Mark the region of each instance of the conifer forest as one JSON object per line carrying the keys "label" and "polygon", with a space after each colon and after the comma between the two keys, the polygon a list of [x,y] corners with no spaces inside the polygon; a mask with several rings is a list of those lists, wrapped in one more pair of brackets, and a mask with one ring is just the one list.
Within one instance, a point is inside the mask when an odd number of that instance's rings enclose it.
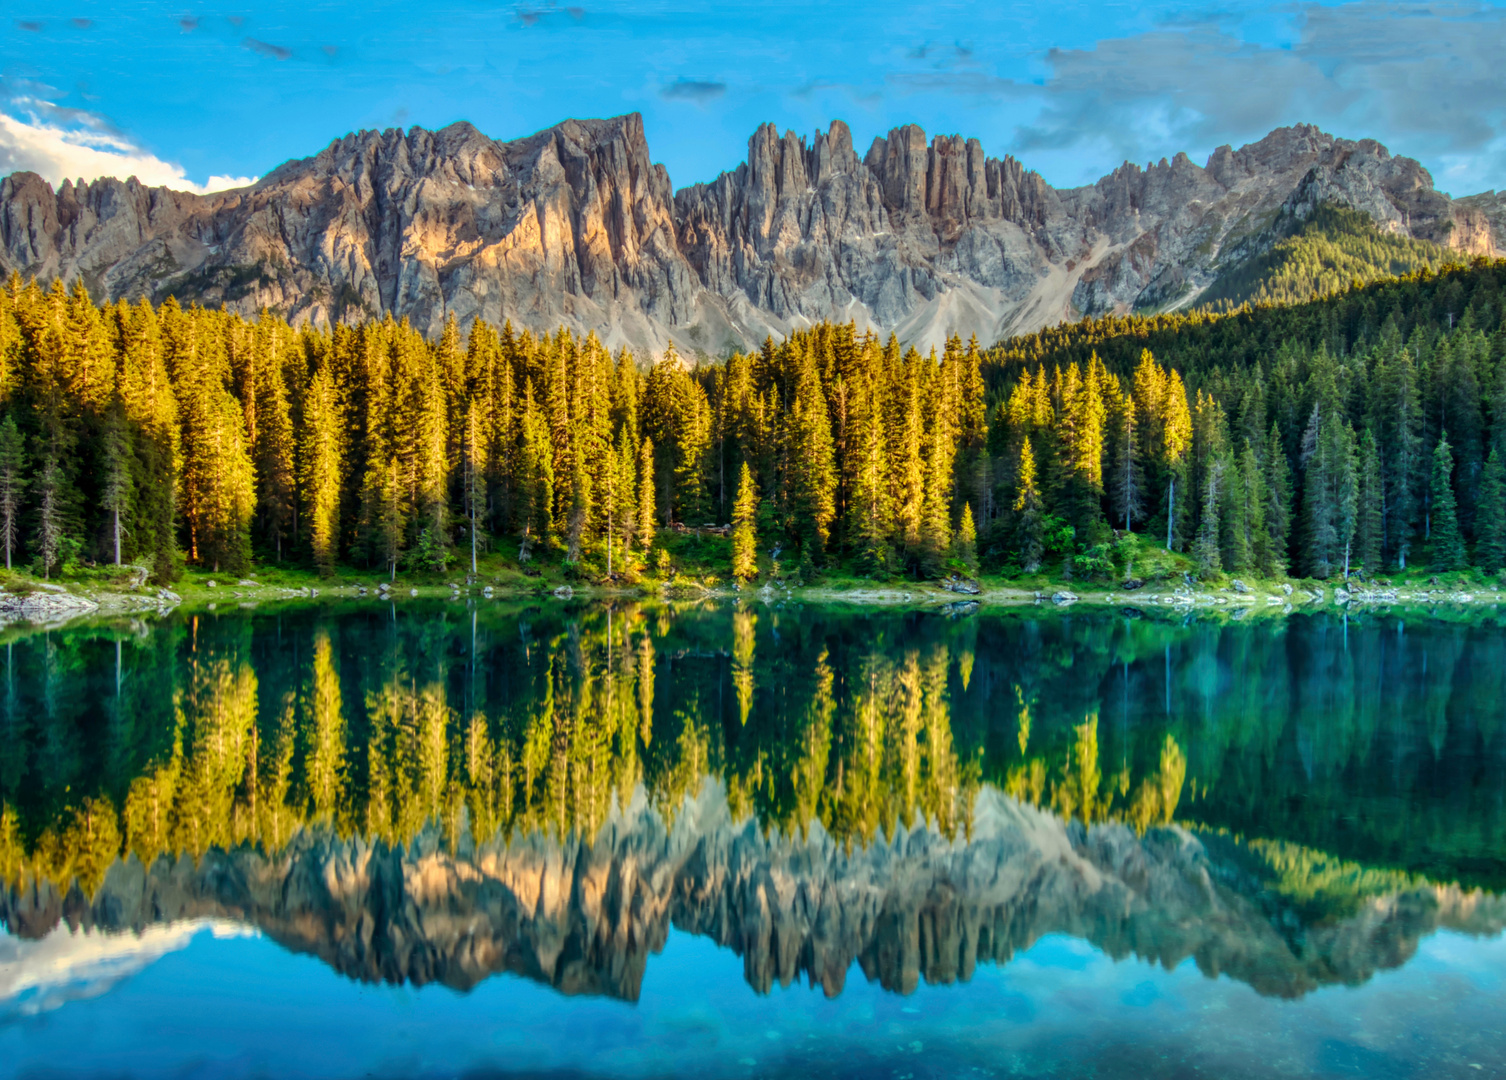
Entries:
{"label": "conifer forest", "polygon": [[80,565],[137,565],[167,583],[186,565],[236,575],[261,562],[376,571],[471,569],[480,555],[558,560],[597,580],[652,565],[658,529],[714,527],[731,535],[726,569],[745,581],[758,575],[758,556],[881,579],[970,571],[1108,576],[1137,550],[1165,548],[1191,556],[1201,572],[1328,579],[1406,569],[1506,569],[1506,263],[1480,260],[1468,267],[1419,272],[1297,304],[1088,320],[993,344],[955,339],[927,355],[846,324],[820,324],[749,353],[692,362],[670,351],[654,362],[565,331],[537,337],[478,320],[463,331],[452,318],[435,341],[390,319],[321,328],[168,303],[96,305],[84,287],[11,280],[0,293],[0,535],[7,565],[51,577]]}

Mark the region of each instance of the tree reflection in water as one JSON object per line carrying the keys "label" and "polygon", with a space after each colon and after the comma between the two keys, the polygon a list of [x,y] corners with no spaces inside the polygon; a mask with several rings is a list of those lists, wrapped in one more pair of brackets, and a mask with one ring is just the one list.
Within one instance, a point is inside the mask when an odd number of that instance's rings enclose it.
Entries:
{"label": "tree reflection in water", "polygon": [[517,970],[566,989],[634,996],[645,960],[673,923],[738,948],[755,987],[804,975],[836,993],[853,961],[894,989],[967,976],[978,959],[1002,960],[1045,931],[1071,931],[1109,949],[1236,974],[1265,992],[1288,995],[1400,962],[1437,925],[1494,933],[1500,928],[1502,740],[1506,634],[1494,626],[1315,616],[1274,623],[1177,623],[1103,615],[1017,612],[956,620],[924,614],[702,605],[483,607],[416,603],[191,615],[149,624],[106,623],[11,638],[0,705],[0,909],[13,932],[40,934],[61,921],[123,928],[187,913],[242,918],[358,977],[471,984],[496,970]]}

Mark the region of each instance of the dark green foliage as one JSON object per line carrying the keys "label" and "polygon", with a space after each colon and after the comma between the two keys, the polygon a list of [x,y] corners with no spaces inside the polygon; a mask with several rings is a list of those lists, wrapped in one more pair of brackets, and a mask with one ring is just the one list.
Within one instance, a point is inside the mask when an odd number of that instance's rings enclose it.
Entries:
{"label": "dark green foliage", "polygon": [[1451,449],[1446,439],[1441,439],[1434,450],[1430,489],[1431,501],[1430,567],[1437,571],[1452,571],[1464,568],[1467,564],[1463,540],[1460,533],[1452,476],[1454,461]]}
{"label": "dark green foliage", "polygon": [[1476,519],[1476,563],[1489,572],[1497,572],[1506,567],[1506,469],[1498,450],[1492,449],[1482,474],[1479,503]]}
{"label": "dark green foliage", "polygon": [[1426,269],[1436,271],[1459,260],[1456,254],[1434,243],[1381,232],[1367,214],[1334,205],[1320,205],[1303,221],[1287,216],[1274,223],[1273,230],[1280,237],[1270,250],[1219,276],[1197,300],[1198,305],[1220,311],[1243,304],[1296,303],[1389,277],[1400,276]]}
{"label": "dark green foliage", "polygon": [[[1470,543],[1483,566],[1496,560],[1489,538],[1498,527],[1494,477],[1485,476],[1491,448],[1506,451],[1506,261],[1477,260],[1469,266],[1417,273],[1345,290],[1303,304],[1248,306],[1219,315],[1203,311],[1148,317],[1113,317],[1054,327],[1000,344],[986,354],[984,371],[1001,429],[992,445],[1007,453],[1014,428],[1053,448],[1053,429],[1037,435],[1029,426],[1028,388],[1060,383],[1060,372],[1102,362],[1107,382],[1134,397],[1144,501],[1156,514],[1142,526],[1161,544],[1196,555],[1202,566],[1280,574],[1289,566],[1319,577],[1406,568],[1417,545],[1426,544],[1431,561],[1464,567]],[[1182,394],[1190,419],[1184,453],[1172,453],[1156,425],[1172,416],[1166,402]],[[1110,400],[1104,463],[1124,466],[1120,415]],[[1447,493],[1432,479],[1433,458],[1446,430],[1453,463]],[[1046,484],[1044,511],[1075,512],[1071,493]],[[1439,497],[1451,501],[1457,546],[1440,514]],[[1252,490],[1261,507],[1263,537],[1252,527]],[[1122,499],[1111,489],[1105,507],[1119,513]],[[1343,217],[1317,216],[1327,229]],[[1292,238],[1312,245],[1311,231]]]}

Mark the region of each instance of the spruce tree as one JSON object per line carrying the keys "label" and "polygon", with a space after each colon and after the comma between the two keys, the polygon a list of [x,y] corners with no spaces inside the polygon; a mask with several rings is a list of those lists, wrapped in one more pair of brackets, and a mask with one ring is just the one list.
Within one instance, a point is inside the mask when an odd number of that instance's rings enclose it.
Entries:
{"label": "spruce tree", "polygon": [[732,553],[732,574],[740,581],[749,582],[757,575],[756,552],[756,521],[758,501],[756,487],[748,464],[745,460],[741,466],[737,491],[733,506],[731,535]]}
{"label": "spruce tree", "polygon": [[1036,463],[1030,440],[1026,438],[1021,447],[1016,494],[1012,506],[1015,516],[1016,544],[1023,570],[1027,573],[1034,573],[1039,570],[1044,552],[1044,526],[1042,501],[1036,477]]}
{"label": "spruce tree", "polygon": [[341,478],[340,416],[332,373],[327,365],[322,364],[310,379],[304,396],[298,460],[300,492],[313,560],[318,571],[325,576],[332,573],[335,565],[339,534],[339,513]]}
{"label": "spruce tree", "polygon": [[1452,485],[1453,457],[1450,445],[1446,438],[1440,438],[1434,452],[1430,487],[1432,532],[1429,554],[1431,568],[1436,571],[1445,572],[1463,569],[1468,565],[1464,544],[1458,524],[1456,501]]}
{"label": "spruce tree", "polygon": [[1488,572],[1497,573],[1506,567],[1506,465],[1502,462],[1499,448],[1492,448],[1482,473],[1476,527],[1476,563]]}
{"label": "spruce tree", "polygon": [[[826,401],[820,387],[814,362],[808,357],[802,364],[791,415],[788,500],[793,531],[803,553],[808,550],[812,563],[821,559],[835,513],[835,491],[836,477],[831,429]],[[946,477],[949,492],[950,473]]]}
{"label": "spruce tree", "polygon": [[1215,459],[1206,466],[1202,485],[1200,521],[1194,547],[1193,555],[1201,573],[1216,573],[1222,569],[1221,555],[1219,541],[1220,531],[1221,485],[1224,479],[1225,465],[1222,459]]}
{"label": "spruce tree", "polygon": [[637,516],[636,531],[643,551],[646,555],[654,542],[656,525],[655,488],[655,456],[653,442],[645,436],[640,444],[637,461]]}
{"label": "spruce tree", "polygon": [[24,437],[19,430],[13,416],[7,415],[0,425],[0,538],[5,548],[6,569],[11,571],[13,555],[19,550],[22,502],[27,484],[26,471],[28,462]]}
{"label": "spruce tree", "polygon": [[1369,575],[1375,575],[1381,569],[1381,555],[1384,538],[1384,493],[1378,448],[1372,431],[1367,426],[1361,438],[1359,453],[1359,484],[1357,518],[1354,549],[1355,562]]}
{"label": "spruce tree", "polygon": [[65,498],[63,473],[56,454],[48,452],[43,454],[35,483],[37,504],[34,544],[44,579],[49,579],[53,571],[59,568],[64,552],[64,545],[67,539],[64,529]]}
{"label": "spruce tree", "polygon": [[1265,522],[1271,540],[1271,555],[1269,576],[1276,577],[1286,574],[1289,564],[1290,538],[1290,526],[1292,511],[1292,493],[1289,464],[1282,445],[1279,428],[1273,423],[1266,445],[1264,468],[1265,493],[1266,497]]}
{"label": "spruce tree", "polygon": [[955,543],[956,556],[971,573],[977,570],[977,532],[970,502],[964,508]]}
{"label": "spruce tree", "polygon": [[1113,453],[1107,482],[1114,514],[1114,524],[1128,532],[1144,513],[1144,470],[1141,460],[1139,423],[1135,401],[1129,394],[1118,395],[1112,415]]}
{"label": "spruce tree", "polygon": [[1242,479],[1245,507],[1244,514],[1250,564],[1259,575],[1267,578],[1276,576],[1277,570],[1274,542],[1266,521],[1268,498],[1264,469],[1251,442],[1246,440],[1239,464]]}
{"label": "spruce tree", "polygon": [[133,486],[131,472],[131,450],[122,408],[117,400],[107,412],[105,425],[101,435],[100,462],[103,474],[100,496],[100,506],[109,515],[110,543],[113,564],[117,567],[122,566],[122,519],[129,511]]}

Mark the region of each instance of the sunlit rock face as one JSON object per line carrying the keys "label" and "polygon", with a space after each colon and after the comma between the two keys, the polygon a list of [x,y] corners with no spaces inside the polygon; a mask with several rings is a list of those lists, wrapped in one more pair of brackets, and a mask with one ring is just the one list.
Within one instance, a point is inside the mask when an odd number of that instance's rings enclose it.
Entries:
{"label": "sunlit rock face", "polygon": [[0,914],[13,935],[39,940],[60,927],[152,937],[152,927],[209,919],[235,920],[359,980],[471,987],[500,971],[517,973],[569,993],[637,999],[645,970],[673,927],[711,939],[741,956],[748,984],[761,992],[803,977],[837,995],[854,966],[892,991],[968,979],[979,962],[1003,963],[1047,933],[1064,933],[1090,941],[1116,958],[1132,955],[1170,966],[1192,957],[1206,975],[1229,975],[1268,995],[1295,996],[1332,982],[1358,983],[1411,957],[1420,938],[1440,928],[1496,934],[1506,925],[1506,902],[1490,895],[1420,884],[1354,899],[1342,910],[1289,903],[1247,872],[1248,852],[1227,841],[1202,839],[1180,827],[1153,828],[1142,837],[1123,824],[1077,825],[984,788],[961,835],[949,837],[921,823],[850,851],[814,824],[801,836],[766,835],[755,820],[734,820],[720,784],[709,782],[668,821],[638,796],[588,840],[533,836],[473,843],[463,831],[453,844],[432,828],[402,850],[307,828],[273,855],[250,849],[160,860],[147,869],[132,857],[113,865],[94,897],[33,882],[3,895]]}
{"label": "sunlit rock face", "polygon": [[684,350],[717,355],[822,319],[852,321],[924,347],[954,333],[986,343],[1075,315],[1187,304],[1222,271],[1270,247],[1280,214],[1303,216],[1325,201],[1364,211],[1385,231],[1434,241],[1469,254],[1492,254],[1505,246],[1494,204],[1449,200],[1420,165],[1373,142],[1335,139],[1310,126],[1285,127],[1238,151],[1222,146],[1202,168],[1182,154],[1144,169],[1128,163],[1088,188],[1055,190],[1012,158],[988,159],[977,141],[902,127],[875,141],[861,158],[841,121],[809,140],[764,124],[750,139],[747,161],[713,181],[675,191],[663,166],[652,163],[640,116],[570,121],[514,142],[493,141],[470,125],[349,134],[312,158],[286,163],[250,188],[201,197],[112,179],[53,188],[31,173],[16,173],[0,183],[0,271],[84,281],[98,298],[198,301],[252,315],[267,307],[295,321],[349,321],[391,314],[434,336],[451,314],[464,326],[477,317],[542,332],[562,324],[650,354],[674,341]]}

